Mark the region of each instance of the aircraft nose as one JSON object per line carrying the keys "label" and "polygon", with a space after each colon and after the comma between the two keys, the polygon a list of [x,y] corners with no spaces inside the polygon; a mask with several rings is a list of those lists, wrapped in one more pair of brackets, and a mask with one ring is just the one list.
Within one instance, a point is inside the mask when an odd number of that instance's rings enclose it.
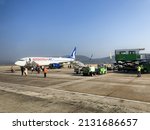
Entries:
{"label": "aircraft nose", "polygon": [[16,60],[15,65],[18,65],[18,61],[17,62]]}
{"label": "aircraft nose", "polygon": [[19,65],[18,66],[21,64],[19,63],[21,62],[17,61],[16,60],[15,65]]}
{"label": "aircraft nose", "polygon": [[20,66],[25,66],[26,62],[24,61],[17,61],[16,60],[15,65]]}

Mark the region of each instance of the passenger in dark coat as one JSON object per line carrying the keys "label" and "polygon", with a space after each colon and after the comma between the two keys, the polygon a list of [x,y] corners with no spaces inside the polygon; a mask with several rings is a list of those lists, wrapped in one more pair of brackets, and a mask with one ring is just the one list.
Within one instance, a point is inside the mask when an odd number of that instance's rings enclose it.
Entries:
{"label": "passenger in dark coat", "polygon": [[21,68],[21,74],[23,77],[23,74],[25,69],[22,65],[20,68]]}

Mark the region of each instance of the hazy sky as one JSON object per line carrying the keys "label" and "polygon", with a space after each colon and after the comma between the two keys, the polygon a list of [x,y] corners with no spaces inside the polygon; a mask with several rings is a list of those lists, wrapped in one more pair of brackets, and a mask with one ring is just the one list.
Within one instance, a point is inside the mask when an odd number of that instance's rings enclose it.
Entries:
{"label": "hazy sky", "polygon": [[110,52],[114,52],[115,49],[132,48],[145,48],[146,52],[150,52],[150,0],[0,0],[0,60],[6,59],[10,60],[14,60],[22,57],[31,56],[61,56],[70,54],[75,45],[77,48],[77,54],[89,56],[93,53],[93,58],[108,56]]}

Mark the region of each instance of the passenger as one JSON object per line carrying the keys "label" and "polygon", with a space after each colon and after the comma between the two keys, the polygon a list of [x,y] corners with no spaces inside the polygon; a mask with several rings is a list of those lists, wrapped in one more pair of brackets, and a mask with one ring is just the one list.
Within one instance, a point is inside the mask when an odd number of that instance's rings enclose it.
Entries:
{"label": "passenger", "polygon": [[41,70],[44,71],[44,66],[41,66]]}
{"label": "passenger", "polygon": [[37,63],[37,71],[39,75],[40,72],[40,67]]}
{"label": "passenger", "polygon": [[20,68],[21,70],[21,74],[23,77],[23,74],[25,69],[22,65]]}
{"label": "passenger", "polygon": [[69,63],[68,68],[71,68],[71,64],[70,65]]}
{"label": "passenger", "polygon": [[46,78],[46,75],[48,71],[46,67],[44,67],[44,78]]}
{"label": "passenger", "polygon": [[138,65],[137,70],[137,77],[141,77],[141,67],[142,66]]}
{"label": "passenger", "polygon": [[31,68],[31,73],[33,73],[34,69],[34,67]]}
{"label": "passenger", "polygon": [[15,71],[12,65],[11,67],[11,72],[14,73]]}
{"label": "passenger", "polygon": [[28,74],[28,69],[26,68],[25,67],[24,72],[25,76],[29,75]]}

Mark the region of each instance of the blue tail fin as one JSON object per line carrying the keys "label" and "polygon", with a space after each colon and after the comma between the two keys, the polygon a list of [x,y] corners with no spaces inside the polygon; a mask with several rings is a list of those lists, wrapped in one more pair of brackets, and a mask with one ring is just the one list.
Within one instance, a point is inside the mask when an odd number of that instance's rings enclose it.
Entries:
{"label": "blue tail fin", "polygon": [[75,47],[70,56],[70,58],[75,59],[76,55],[76,47]]}

